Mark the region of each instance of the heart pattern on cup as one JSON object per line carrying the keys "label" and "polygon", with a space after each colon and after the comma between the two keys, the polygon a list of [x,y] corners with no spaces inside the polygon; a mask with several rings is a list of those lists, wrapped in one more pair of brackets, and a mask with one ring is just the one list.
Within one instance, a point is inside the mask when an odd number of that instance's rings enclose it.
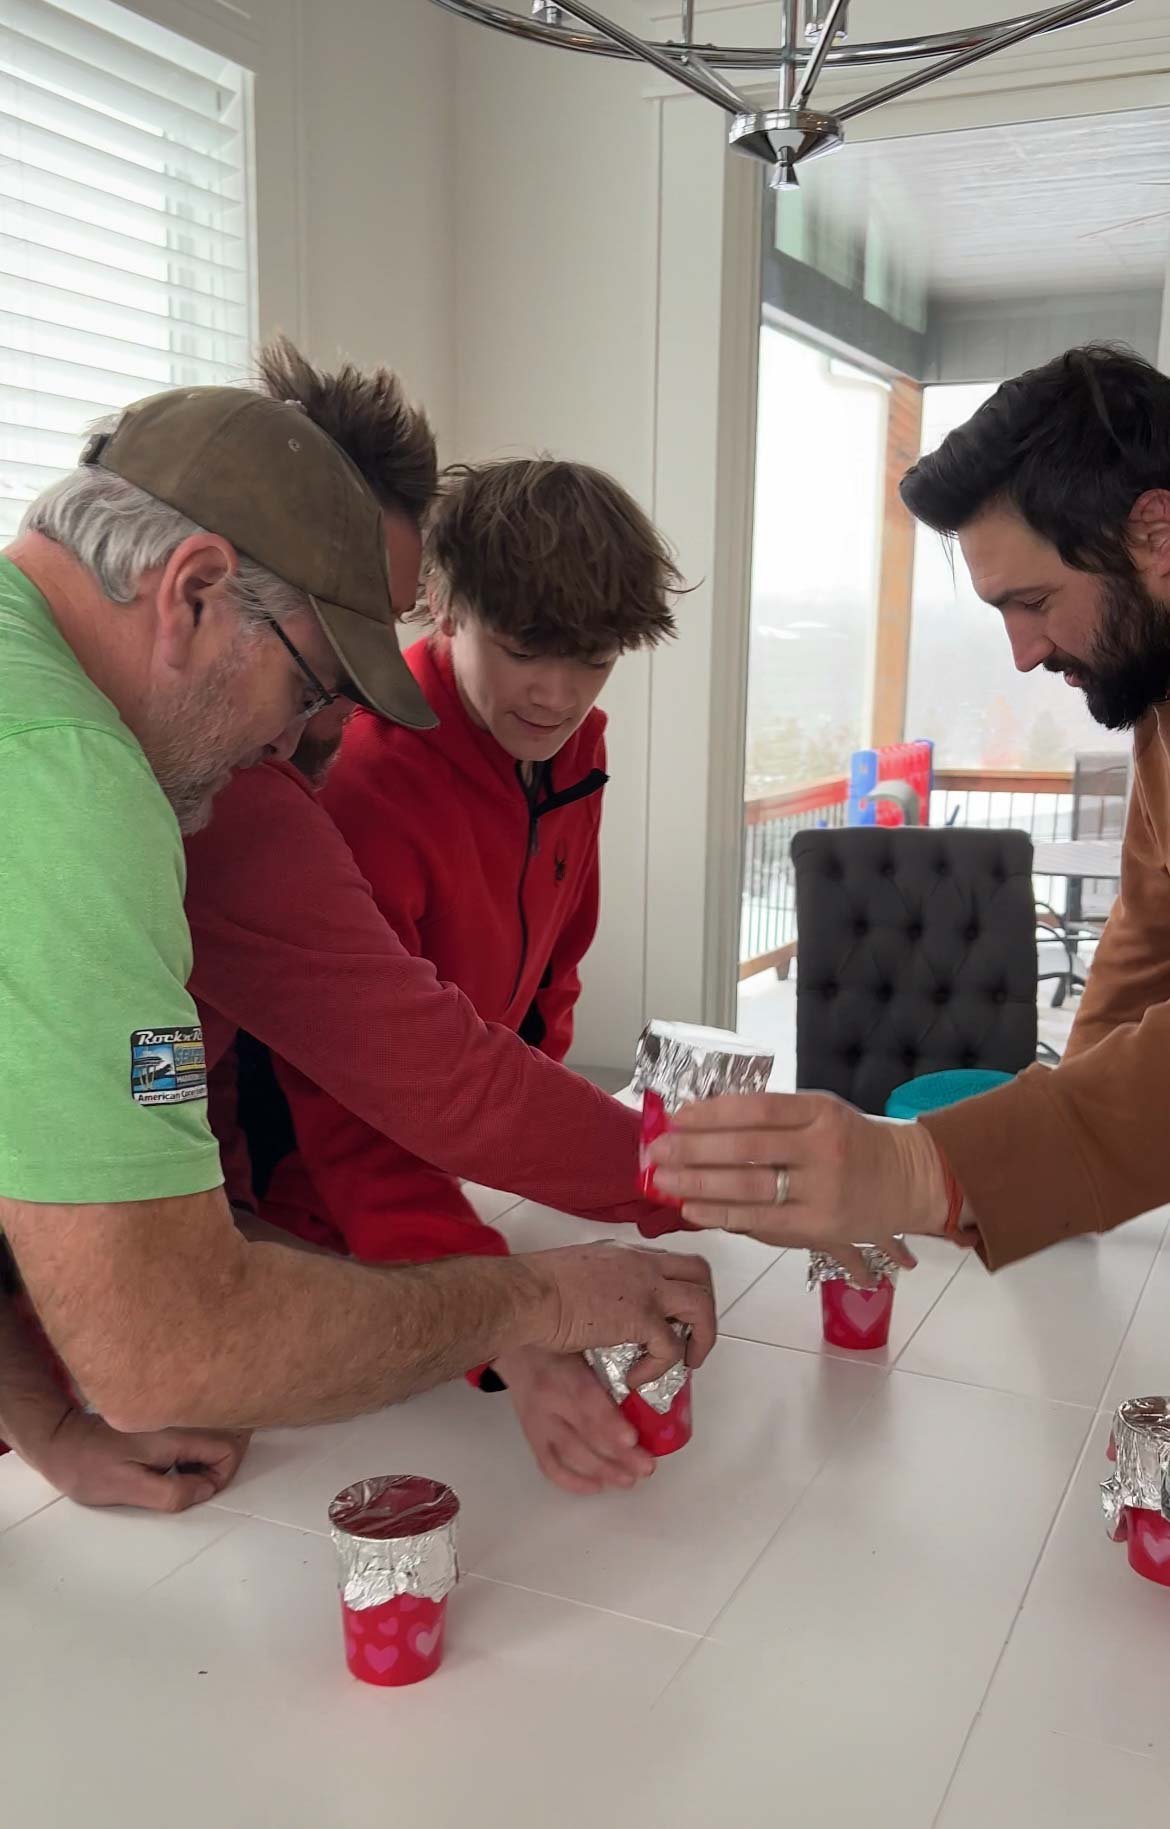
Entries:
{"label": "heart pattern on cup", "polygon": [[369,1666],[379,1675],[384,1675],[397,1663],[399,1656],[399,1647],[395,1645],[380,1648],[368,1643],[363,1648],[365,1659]]}
{"label": "heart pattern on cup", "polygon": [[360,1646],[359,1641],[351,1634],[347,1632],[345,1635],[345,1645],[347,1660],[352,1664],[357,1655]]}
{"label": "heart pattern on cup", "polygon": [[411,1649],[419,1658],[425,1661],[433,1656],[440,1640],[442,1629],[442,1621],[438,1620],[428,1633],[421,1625],[409,1635],[408,1642]]}
{"label": "heart pattern on cup", "polygon": [[1135,1531],[1141,1554],[1158,1568],[1170,1564],[1170,1533],[1165,1533],[1152,1527],[1143,1520],[1131,1520],[1131,1530]]}
{"label": "heart pattern on cup", "polygon": [[399,1628],[399,1621],[396,1616],[392,1615],[379,1621],[376,1628],[377,1632],[383,1637],[392,1638],[397,1636]]}
{"label": "heart pattern on cup", "polygon": [[[861,1340],[881,1332],[886,1320],[886,1303],[882,1300],[877,1300],[867,1291],[846,1287],[840,1296],[840,1310],[842,1317]],[[884,1291],[878,1291],[878,1295],[884,1295]]]}

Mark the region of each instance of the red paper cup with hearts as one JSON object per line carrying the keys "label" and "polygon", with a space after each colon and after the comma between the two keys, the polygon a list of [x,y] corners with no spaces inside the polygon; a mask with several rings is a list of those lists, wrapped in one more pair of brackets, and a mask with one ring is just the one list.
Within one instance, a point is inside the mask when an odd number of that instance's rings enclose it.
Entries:
{"label": "red paper cup with hearts", "polygon": [[1116,1470],[1100,1487],[1108,1535],[1115,1542],[1126,1541],[1130,1566],[1145,1579],[1170,1587],[1170,1397],[1148,1397],[1126,1400],[1118,1408],[1111,1431],[1109,1456]]}
{"label": "red paper cup with hearts", "polygon": [[820,1290],[823,1337],[828,1344],[850,1351],[878,1350],[888,1343],[893,1309],[897,1267],[889,1257],[875,1247],[864,1245],[858,1247],[868,1267],[879,1279],[875,1288],[863,1289],[851,1282],[843,1265],[826,1253],[809,1253],[808,1288]]}
{"label": "red paper cup with hearts", "polygon": [[423,1476],[374,1476],[347,1487],[333,1499],[328,1511],[338,1560],[345,1656],[350,1672],[362,1681],[381,1686],[405,1686],[432,1675],[442,1661],[448,1596],[457,1583],[456,1524],[460,1503],[449,1486]]}
{"label": "red paper cup with hearts", "polygon": [[[613,1401],[637,1429],[639,1444],[655,1457],[664,1457],[684,1447],[691,1440],[693,1425],[690,1373],[683,1358],[653,1382],[634,1390],[629,1383],[629,1374],[642,1353],[642,1347],[632,1342],[609,1348],[587,1350],[585,1356]],[[685,1350],[687,1330],[677,1323],[675,1329]]]}
{"label": "red paper cup with hearts", "polygon": [[646,1159],[649,1145],[670,1128],[670,1117],[687,1103],[731,1093],[751,1094],[766,1091],[775,1056],[730,1032],[689,1025],[653,1021],[646,1027],[637,1045],[633,1089],[643,1096],[639,1191],[648,1198],[670,1206],[682,1203],[655,1190],[653,1165]]}

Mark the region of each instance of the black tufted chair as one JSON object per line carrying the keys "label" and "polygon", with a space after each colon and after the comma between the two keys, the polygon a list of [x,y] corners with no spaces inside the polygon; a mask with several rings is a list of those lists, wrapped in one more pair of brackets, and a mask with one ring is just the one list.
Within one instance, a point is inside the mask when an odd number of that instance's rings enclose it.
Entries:
{"label": "black tufted chair", "polygon": [[797,1086],[834,1092],[868,1112],[881,1112],[894,1087],[922,1074],[962,1067],[1018,1072],[1035,1060],[1037,1037],[1037,971],[1031,840],[1025,833],[968,828],[857,828],[801,831],[792,841],[797,917]]}

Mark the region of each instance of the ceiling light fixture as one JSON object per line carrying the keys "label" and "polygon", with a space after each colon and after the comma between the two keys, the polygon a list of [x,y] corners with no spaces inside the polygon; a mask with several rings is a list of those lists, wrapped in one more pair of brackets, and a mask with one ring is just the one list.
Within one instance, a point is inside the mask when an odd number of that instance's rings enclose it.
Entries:
{"label": "ceiling light fixture", "polygon": [[[1074,0],[1000,22],[911,38],[852,43],[844,35],[850,0],[781,0],[781,36],[779,46],[733,47],[694,42],[695,0],[684,0],[679,40],[649,41],[609,19],[584,0],[535,0],[530,18],[482,0],[434,0],[450,12],[528,41],[587,54],[645,62],[730,114],[729,145],[771,167],[771,182],[776,189],[796,185],[798,165],[843,143],[845,122],[1014,44],[1117,11],[1131,0]],[[811,106],[814,87],[825,68],[865,68],[926,59],[936,60],[825,114]],[[780,71],[776,106],[760,111],[720,71]]]}

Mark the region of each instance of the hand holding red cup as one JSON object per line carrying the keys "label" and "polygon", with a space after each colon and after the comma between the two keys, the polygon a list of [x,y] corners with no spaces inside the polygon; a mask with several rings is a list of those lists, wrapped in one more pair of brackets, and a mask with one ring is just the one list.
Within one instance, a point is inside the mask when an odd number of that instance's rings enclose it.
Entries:
{"label": "hand holding red cup", "polygon": [[685,1357],[688,1329],[675,1323],[681,1349],[679,1361],[653,1381],[634,1389],[629,1378],[643,1351],[636,1343],[623,1343],[609,1348],[587,1349],[585,1357],[614,1403],[637,1430],[639,1445],[658,1458],[683,1448],[691,1439],[693,1428],[691,1376]]}
{"label": "hand holding red cup", "polygon": [[690,1103],[726,1095],[764,1092],[774,1066],[774,1056],[733,1033],[709,1028],[654,1020],[644,1029],[636,1051],[633,1090],[643,1096],[639,1190],[648,1198],[672,1205],[682,1203],[656,1186],[650,1146],[671,1129],[672,1116]]}

